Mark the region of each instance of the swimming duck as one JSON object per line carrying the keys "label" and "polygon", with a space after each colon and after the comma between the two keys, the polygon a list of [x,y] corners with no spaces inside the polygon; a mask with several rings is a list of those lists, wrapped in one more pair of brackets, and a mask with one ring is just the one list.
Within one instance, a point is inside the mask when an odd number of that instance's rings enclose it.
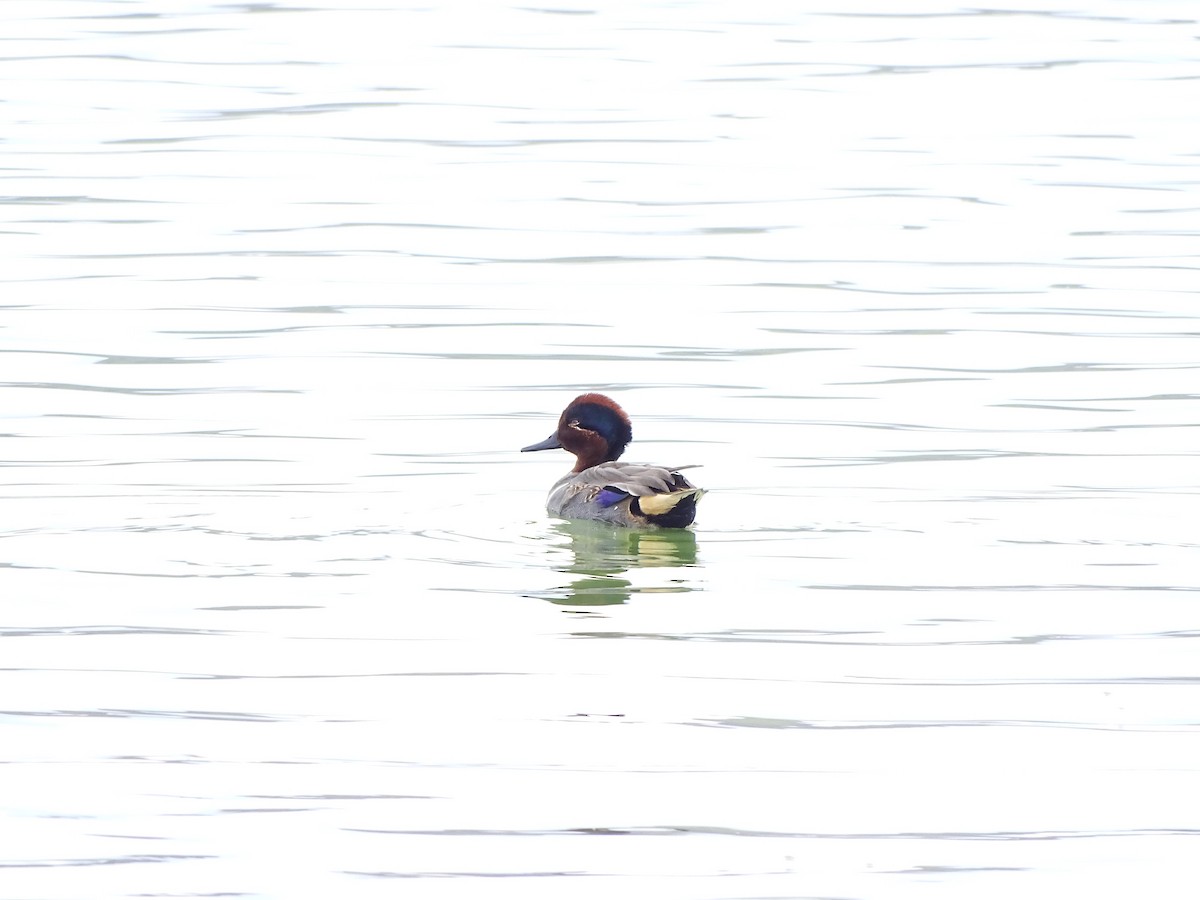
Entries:
{"label": "swimming duck", "polygon": [[556,431],[544,441],[522,448],[522,452],[561,448],[575,454],[576,466],[553,485],[547,499],[547,509],[550,514],[570,519],[593,519],[621,526],[683,528],[694,521],[697,502],[705,491],[694,486],[675,468],[630,463],[618,461],[633,436],[630,419],[621,407],[609,397],[596,393],[586,393],[574,399],[561,414]]}

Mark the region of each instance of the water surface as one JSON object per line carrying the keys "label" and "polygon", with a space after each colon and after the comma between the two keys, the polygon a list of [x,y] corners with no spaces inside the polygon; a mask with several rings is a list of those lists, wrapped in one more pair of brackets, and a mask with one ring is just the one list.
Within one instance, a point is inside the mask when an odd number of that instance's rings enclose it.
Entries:
{"label": "water surface", "polygon": [[[1195,9],[1180,0],[958,4],[645,3],[430,7],[361,2],[351,7],[10,1],[4,5],[3,307],[0,311],[2,405],[0,899],[15,900],[157,897],[651,897],[668,900],[1190,896],[1200,819],[1196,590],[1197,204]],[[700,466],[693,479],[709,489],[692,532],[619,532],[547,518],[541,500],[568,463],[563,454],[520,455],[585,390],[609,392],[634,416],[633,459]]]}

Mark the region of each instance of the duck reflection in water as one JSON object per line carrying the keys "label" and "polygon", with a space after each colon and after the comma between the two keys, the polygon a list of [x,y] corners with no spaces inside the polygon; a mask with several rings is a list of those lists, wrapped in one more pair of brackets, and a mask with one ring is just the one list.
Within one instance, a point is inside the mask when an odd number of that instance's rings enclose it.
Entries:
{"label": "duck reflection in water", "polygon": [[551,533],[563,539],[555,542],[572,555],[568,564],[554,566],[558,571],[578,577],[560,589],[545,592],[541,596],[553,603],[568,606],[599,606],[627,603],[634,594],[677,593],[693,590],[688,577],[674,577],[651,579],[637,578],[634,573],[641,569],[682,568],[696,565],[697,555],[696,537],[690,530],[676,529],[644,530],[612,527],[601,522],[585,521],[566,521],[551,525]]}

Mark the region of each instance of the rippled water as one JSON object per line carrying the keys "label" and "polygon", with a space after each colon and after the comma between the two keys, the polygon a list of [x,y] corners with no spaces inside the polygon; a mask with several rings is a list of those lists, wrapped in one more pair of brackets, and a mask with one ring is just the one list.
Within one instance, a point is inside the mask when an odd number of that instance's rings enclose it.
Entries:
{"label": "rippled water", "polygon": [[[1200,398],[1196,8],[1183,0],[1008,1],[983,10],[947,2],[495,4],[420,6],[368,1],[337,9],[261,4],[9,0],[3,5],[2,330],[4,514],[0,529],[0,899],[15,900],[157,897],[648,897],[687,900],[1194,896],[1200,768],[1196,400]],[[694,532],[625,532],[547,518],[543,493],[568,465],[564,454],[520,455],[582,390],[610,392],[635,418],[631,459],[700,466],[693,479],[708,489]]]}

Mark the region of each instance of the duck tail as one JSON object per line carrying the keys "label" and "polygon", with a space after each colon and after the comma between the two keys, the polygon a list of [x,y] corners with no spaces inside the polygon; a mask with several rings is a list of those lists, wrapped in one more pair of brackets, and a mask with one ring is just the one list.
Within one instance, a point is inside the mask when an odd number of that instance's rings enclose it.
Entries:
{"label": "duck tail", "polygon": [[665,527],[687,527],[695,518],[696,504],[706,491],[699,488],[689,488],[681,490],[638,497],[634,501],[634,512],[644,516],[649,523]]}

